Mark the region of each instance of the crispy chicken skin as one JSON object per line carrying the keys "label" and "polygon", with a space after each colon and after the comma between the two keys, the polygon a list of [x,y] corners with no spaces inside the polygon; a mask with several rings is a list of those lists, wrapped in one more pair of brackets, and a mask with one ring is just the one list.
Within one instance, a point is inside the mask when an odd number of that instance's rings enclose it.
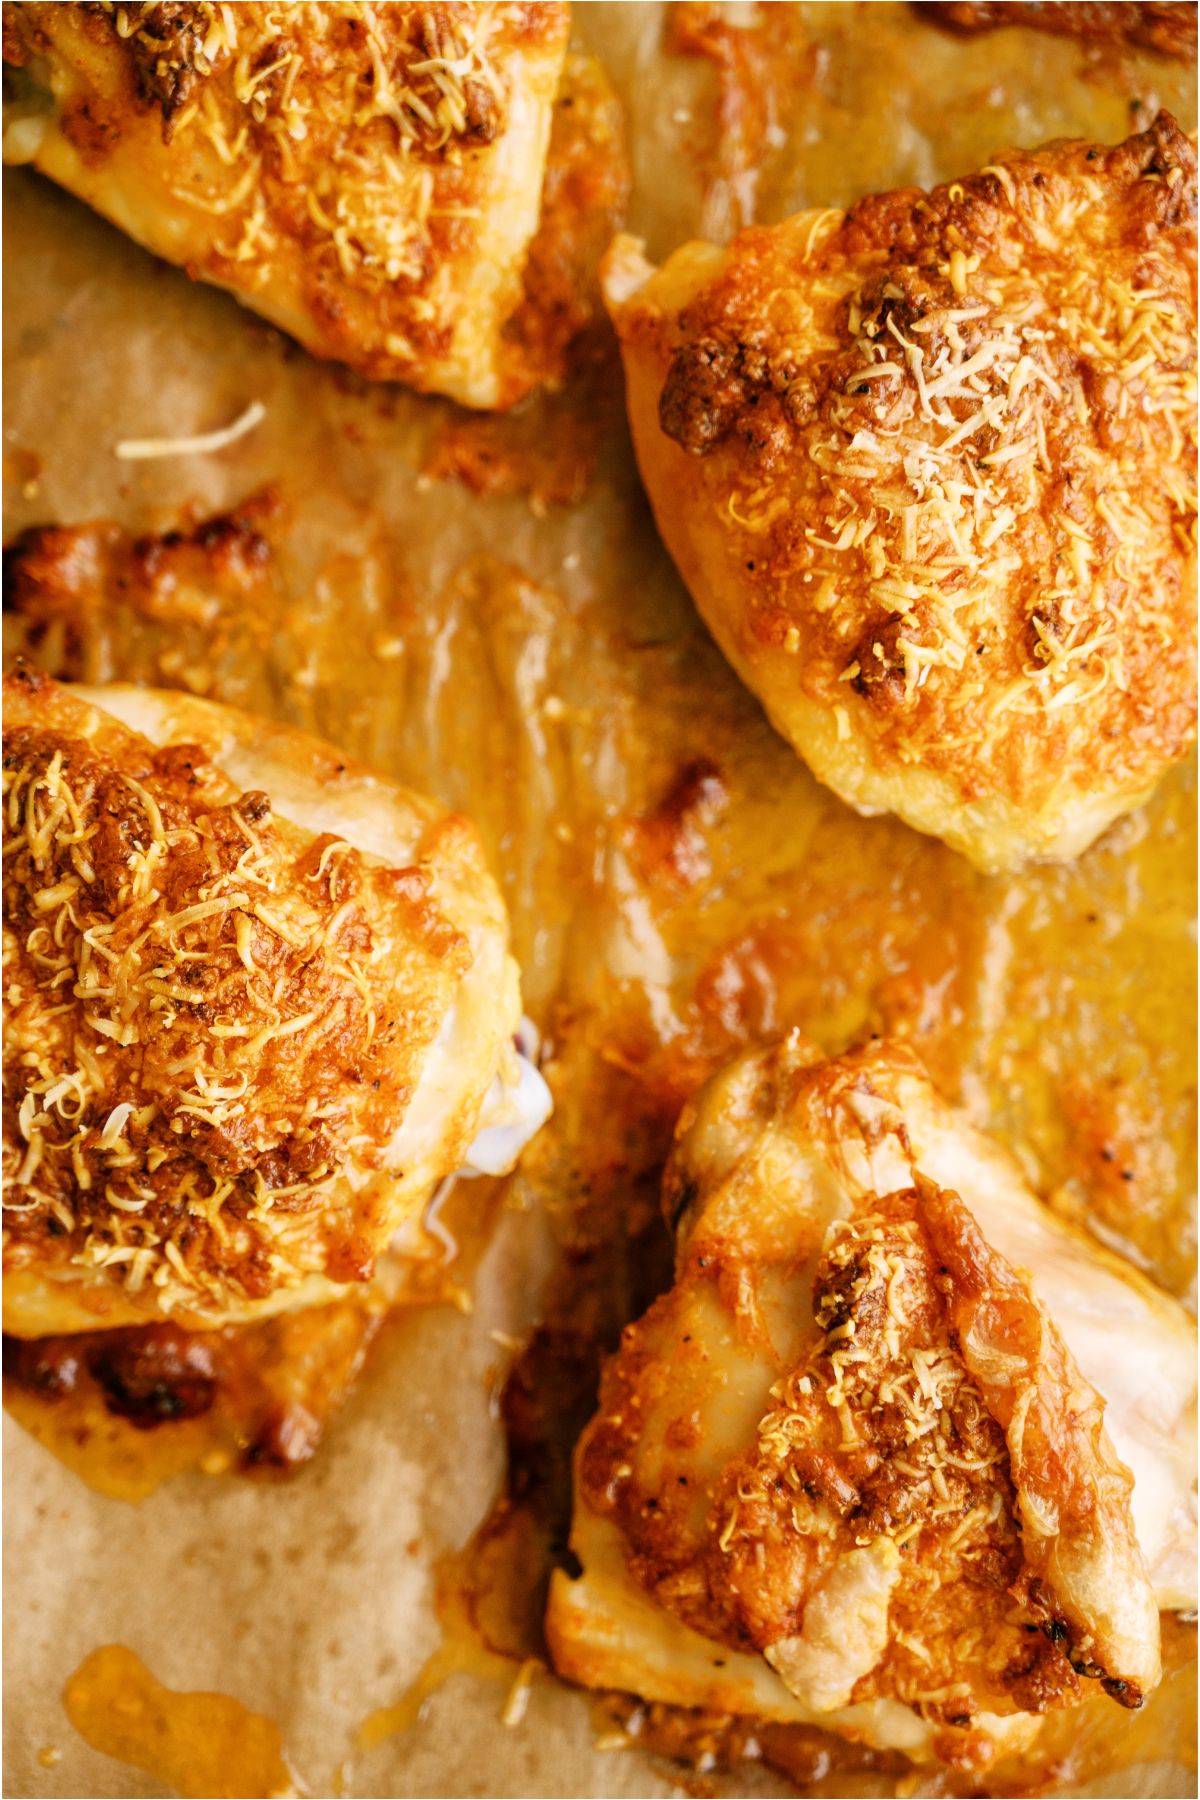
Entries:
{"label": "crispy chicken skin", "polygon": [[1158,1607],[1193,1605],[1195,1328],[1183,1310],[1127,1266],[1073,1232],[1037,1201],[1014,1163],[937,1096],[917,1058],[903,1045],[878,1044],[829,1062],[794,1037],[731,1064],[683,1114],[663,1193],[676,1233],[676,1284],[626,1334],[603,1376],[599,1407],[577,1450],[573,1547],[583,1574],[555,1576],[546,1626],[558,1668],[571,1678],[679,1703],[827,1725],[878,1746],[968,1763],[1018,1742],[1045,1709],[1075,1704],[1092,1678],[1124,1705],[1137,1706],[1159,1678]]}
{"label": "crispy chicken skin", "polygon": [[967,35],[1018,25],[1054,34],[1082,38],[1090,44],[1125,44],[1181,60],[1195,58],[1197,43],[1197,7],[1188,0],[921,0],[915,10],[942,28]]}
{"label": "crispy chicken skin", "polygon": [[163,1318],[198,1327],[249,1319],[332,1296],[371,1275],[377,1253],[419,1212],[435,1183],[466,1163],[477,1131],[524,1073],[512,1043],[521,1008],[504,907],[468,822],[343,759],[319,740],[189,696],[121,687],[68,689],[21,667],[4,681],[5,1331],[29,1337]]}
{"label": "crispy chicken skin", "polygon": [[6,121],[5,160],[31,163],[158,254],[229,290],[319,355],[344,361],[372,378],[396,380],[482,408],[508,407],[532,382],[524,360],[508,354],[503,332],[521,300],[524,260],[538,223],[554,96],[566,52],[569,8],[564,4],[299,4],[283,7],[244,3],[5,5],[4,59],[22,71]]}
{"label": "crispy chicken skin", "polygon": [[1163,113],[1149,130],[1113,150],[1072,141],[1008,155],[975,174],[927,193],[906,189],[741,233],[727,250],[693,243],[654,272],[630,239],[618,239],[606,265],[607,295],[622,343],[635,448],[663,538],[724,652],[819,778],[862,812],[888,810],[956,847],[986,871],[1081,853],[1114,818],[1141,802],[1195,735],[1195,147]]}

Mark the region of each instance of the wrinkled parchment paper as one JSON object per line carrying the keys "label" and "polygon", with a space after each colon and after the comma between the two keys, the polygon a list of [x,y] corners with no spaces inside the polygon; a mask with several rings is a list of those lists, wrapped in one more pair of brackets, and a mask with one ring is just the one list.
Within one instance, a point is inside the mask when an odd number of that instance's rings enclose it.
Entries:
{"label": "wrinkled parchment paper", "polygon": [[[619,992],[667,1037],[694,959],[738,922],[738,855],[770,863],[759,880],[786,890],[801,865],[842,840],[847,882],[913,859],[907,890],[937,930],[937,877],[972,889],[975,1048],[964,1052],[961,1088],[979,1114],[1036,1137],[1036,1086],[1011,1068],[1059,1029],[1115,1046],[1132,1077],[1156,1080],[1186,1166],[1186,1081],[1166,1047],[1191,987],[1184,929],[1191,906],[1187,773],[1172,777],[1148,816],[1083,871],[999,889],[965,877],[950,856],[887,823],[861,828],[821,797],[711,651],[655,537],[623,434],[612,365],[594,475],[579,505],[546,505],[419,477],[434,438],[452,424],[451,408],[395,390],[370,389],[312,361],[226,298],[156,263],[72,200],[26,173],[5,173],[6,535],[32,524],[112,519],[135,531],[165,528],[185,505],[208,513],[274,483],[287,514],[278,536],[280,616],[229,622],[206,663],[192,641],[187,672],[211,692],[314,728],[477,815],[507,887],[530,1010],[545,1022],[565,989],[577,1010]],[[417,1726],[365,1753],[354,1746],[362,1718],[399,1697],[440,1640],[432,1603],[434,1558],[467,1540],[486,1513],[503,1471],[492,1398],[504,1348],[536,1318],[540,1285],[554,1257],[550,1183],[517,1182],[477,1274],[470,1317],[449,1307],[409,1314],[392,1327],[314,1461],[286,1486],[183,1477],[134,1507],[96,1495],[5,1417],[5,1790],[9,1795],[152,1794],[152,1779],[92,1751],[70,1729],[59,1701],[65,1677],[100,1643],[129,1644],[170,1687],[225,1690],[278,1720],[294,1764],[312,1793],[625,1795],[679,1793],[680,1772],[644,1756],[595,1750],[589,1700],[539,1673],[519,1728],[501,1726],[504,1684],[461,1673],[436,1690]],[[903,6],[801,7],[811,40],[762,146],[762,174],[714,162],[715,74],[702,60],[664,55],[659,5],[578,5],[576,38],[603,58],[625,104],[635,184],[628,222],[659,256],[702,226],[720,235],[753,203],[766,216],[971,169],[1004,144],[1079,133],[1117,140],[1162,98],[1194,125],[1193,74],[1143,57],[1089,61],[1078,44],[1013,31],[964,44],[919,25]],[[591,857],[615,891],[626,874],[619,822],[650,807],[688,753],[742,759],[738,805],[707,920],[615,904],[583,930],[561,899]],[[991,966],[1013,910],[1031,909],[1030,944],[1097,894],[1109,908],[1103,945],[1079,948],[1079,994],[1021,1025],[1019,985]],[[111,453],[119,439],[206,430],[229,422],[254,398],[267,407],[262,427],[221,456],[123,465]],[[825,891],[824,944],[851,967],[840,1016],[803,1021],[836,1047],[864,1016],[857,992],[879,976],[863,946],[842,944],[833,879]],[[1097,1792],[1194,1793],[1194,1777],[1161,1763],[1123,1769]],[[143,643],[108,642],[94,676],[146,675]],[[553,1133],[603,1133],[606,1123],[564,1106]],[[741,1791],[783,1791],[769,1772],[741,1771]],[[1178,863],[1150,857],[1154,839],[1177,832]],[[572,730],[557,732],[547,696],[564,701]]]}

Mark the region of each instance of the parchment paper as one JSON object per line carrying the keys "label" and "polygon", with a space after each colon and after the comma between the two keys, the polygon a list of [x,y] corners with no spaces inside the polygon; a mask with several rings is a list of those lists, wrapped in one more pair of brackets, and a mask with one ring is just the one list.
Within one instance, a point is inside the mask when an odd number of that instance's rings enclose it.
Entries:
{"label": "parchment paper", "polygon": [[[739,815],[722,855],[726,887],[705,916],[736,922],[738,856],[764,858],[761,880],[786,887],[798,865],[843,834],[848,882],[907,855],[902,827],[852,827],[819,795],[711,650],[654,535],[623,432],[614,368],[603,362],[596,471],[579,505],[547,506],[419,476],[452,409],[318,366],[225,297],[156,262],[37,177],[5,173],[6,535],[34,523],[110,518],[136,531],[163,528],[187,505],[212,512],[273,483],[281,494],[279,617],[227,621],[202,677],[211,692],[306,724],[476,814],[507,886],[531,1011],[566,1034],[572,1017],[619,1002],[668,1040],[702,953],[690,945],[691,913],[612,905],[603,930],[556,904],[589,858],[619,886],[629,818],[645,813],[688,752],[740,758]],[[286,1486],[183,1477],[135,1508],[94,1494],[5,1417],[5,1791],[11,1795],[152,1794],[151,1780],[90,1750],[68,1727],[59,1699],[65,1678],[99,1643],[127,1643],[173,1688],[224,1690],[278,1719],[292,1760],[315,1794],[663,1794],[680,1791],[680,1771],[638,1755],[594,1750],[589,1699],[539,1674],[521,1727],[501,1727],[504,1685],[465,1674],[449,1678],[413,1729],[361,1754],[353,1745],[361,1719],[398,1698],[440,1639],[431,1590],[437,1553],[465,1542],[486,1513],[503,1469],[492,1397],[503,1352],[493,1331],[517,1337],[537,1317],[540,1287],[556,1256],[549,1171],[607,1122],[565,1105],[538,1182],[517,1183],[477,1275],[471,1316],[446,1308],[411,1314],[394,1325],[314,1461]],[[962,44],[918,24],[904,7],[803,7],[812,53],[765,141],[760,207],[771,218],[804,204],[839,204],[870,188],[963,173],[1006,143],[1085,133],[1115,140],[1164,97],[1194,124],[1193,75],[1145,57],[1088,63],[1079,45],[1014,31]],[[1186,1082],[1163,1049],[1183,970],[1190,894],[1185,773],[1117,846],[1123,859],[1004,893],[976,884],[980,970],[1006,906],[1040,906],[1051,923],[1102,891],[1113,922],[1105,950],[1080,949],[1078,1014],[1099,1015],[1135,1073],[1156,1070],[1186,1165]],[[661,255],[701,225],[726,230],[749,192],[744,174],[712,183],[715,75],[705,62],[664,54],[658,5],[578,5],[576,37],[602,56],[625,104],[634,177],[629,223]],[[980,1050],[965,1057],[961,1087],[977,1111],[1031,1130],[1029,1089],[1016,1075],[997,1101],[987,1034],[1020,1035],[994,971],[972,990]],[[254,398],[266,404],[266,423],[222,456],[129,466],[112,457],[118,439],[209,429],[233,419]],[[1158,1765],[1122,1771],[1103,1792],[1186,1793],[1188,1775]],[[947,852],[912,850],[912,892],[969,883]],[[147,638],[107,644],[95,675],[146,674]],[[856,995],[878,976],[863,967],[824,1035],[844,1039],[861,1012]],[[1174,876],[1148,859],[1155,832],[1181,832]],[[1028,1028],[1037,1036],[1080,1025],[1067,1001]],[[563,700],[576,728],[564,738],[544,712],[547,695]],[[852,955],[828,894],[827,953]],[[739,1774],[744,1791],[783,1791],[773,1775]],[[661,707],[661,738],[637,723],[641,708]],[[775,842],[754,806],[781,808]],[[788,837],[791,816],[805,818],[809,842]]]}

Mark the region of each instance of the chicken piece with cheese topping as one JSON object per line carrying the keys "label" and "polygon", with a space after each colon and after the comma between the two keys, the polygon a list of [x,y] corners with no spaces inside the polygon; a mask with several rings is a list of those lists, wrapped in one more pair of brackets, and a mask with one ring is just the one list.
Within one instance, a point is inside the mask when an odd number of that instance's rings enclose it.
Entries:
{"label": "chicken piece with cheese topping", "polygon": [[514,1046],[521,1004],[503,904],[470,824],[296,731],[184,695],[125,687],[67,688],[21,667],[5,681],[4,758],[4,1329],[25,1338],[170,1317],[193,1328],[242,1321],[334,1296],[369,1276],[396,1231],[417,1219],[435,1184],[463,1167],[500,1173],[548,1113],[548,1091]]}
{"label": "chicken piece with cheese topping", "polygon": [[1163,113],[1149,130],[1114,149],[1067,141],[1020,153],[932,191],[901,190],[741,233],[727,249],[692,243],[653,271],[630,239],[618,239],[606,266],[608,300],[621,338],[635,446],[662,536],[722,650],[819,778],[861,812],[891,811],[991,870],[1080,854],[1117,816],[1142,802],[1195,736],[1196,164],[1194,144]]}
{"label": "chicken piece with cheese topping", "polygon": [[1118,44],[1147,50],[1182,61],[1195,61],[1197,42],[1196,4],[1177,4],[1175,0],[919,0],[915,10],[929,22],[951,32],[971,36],[1000,28],[1020,26],[1052,34],[1081,38],[1089,44]]}
{"label": "chicken piece with cheese topping", "polygon": [[1195,1332],[1189,1316],[1130,1267],[1074,1232],[1040,1204],[1009,1157],[937,1096],[917,1058],[902,1045],[876,1045],[828,1062],[794,1037],[735,1061],[684,1113],[663,1191],[677,1234],[675,1286],[627,1331],[603,1378],[599,1409],[578,1447],[572,1547],[583,1573],[555,1575],[546,1627],[558,1669],[572,1679],[661,1701],[825,1726],[878,1747],[968,1764],[1022,1744],[1046,1709],[1075,1705],[1093,1680],[1125,1706],[1138,1706],[1160,1677],[1158,1609],[1194,1606]]}
{"label": "chicken piece with cheese topping", "polygon": [[398,380],[484,409],[511,406],[535,379],[504,337],[522,298],[525,257],[537,229],[554,98],[567,49],[567,5],[501,3],[233,5],[199,4],[4,5],[4,60],[19,71],[6,117],[5,159],[30,163],[96,208],[145,247],[227,289],[318,354],[348,363],[372,378]]}

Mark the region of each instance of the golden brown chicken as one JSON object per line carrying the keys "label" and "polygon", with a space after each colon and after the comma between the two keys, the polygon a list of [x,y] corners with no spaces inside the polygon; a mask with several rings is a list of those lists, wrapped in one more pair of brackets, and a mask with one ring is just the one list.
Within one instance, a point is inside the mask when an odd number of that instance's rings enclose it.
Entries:
{"label": "golden brown chicken", "polygon": [[1092,44],[1124,44],[1183,61],[1195,59],[1197,44],[1197,10],[1194,0],[921,0],[915,10],[943,29],[969,36],[1003,27],[1023,26],[1048,33],[1081,38]]}
{"label": "golden brown chicken", "polygon": [[663,1193],[677,1236],[675,1284],[625,1336],[603,1377],[599,1409],[578,1447],[572,1547],[583,1573],[555,1575],[546,1628],[558,1668],[574,1680],[686,1705],[824,1725],[877,1746],[968,1763],[1021,1742],[1046,1708],[1073,1705],[1093,1678],[1125,1706],[1137,1706],[1159,1678],[1158,1608],[1194,1606],[1195,1331],[1186,1313],[1127,1266],[1072,1231],[1036,1200],[1013,1161],[938,1098],[917,1058],[903,1046],[878,1044],[827,1063],[795,1037],[738,1059],[684,1111]]}
{"label": "golden brown chicken", "polygon": [[544,1083],[513,1047],[521,1008],[504,907],[470,825],[299,733],[184,695],[118,687],[67,689],[22,668],[5,680],[4,763],[4,1325],[23,1338],[164,1317],[195,1327],[248,1319],[331,1296],[367,1279],[394,1232],[417,1217],[435,1184],[465,1166],[496,1173],[509,1166],[549,1108]]}
{"label": "golden brown chicken", "polygon": [[653,272],[630,239],[618,239],[607,268],[608,298],[622,342],[635,447],[663,538],[725,653],[820,779],[862,812],[889,810],[996,870],[1031,856],[1072,857],[1147,793],[1195,733],[1196,150],[1168,116],[1114,150],[1073,141],[1019,154],[928,193],[906,189],[742,233],[727,250],[692,243]]}
{"label": "golden brown chicken", "polygon": [[532,382],[523,359],[509,356],[504,333],[521,300],[524,260],[537,228],[554,96],[567,48],[568,7],[560,3],[408,4],[219,4],[5,5],[4,58],[21,72],[6,116],[5,159],[32,164],[96,208],[147,248],[227,289],[322,356],[337,358],[375,378],[400,380],[486,409],[510,405]]}

